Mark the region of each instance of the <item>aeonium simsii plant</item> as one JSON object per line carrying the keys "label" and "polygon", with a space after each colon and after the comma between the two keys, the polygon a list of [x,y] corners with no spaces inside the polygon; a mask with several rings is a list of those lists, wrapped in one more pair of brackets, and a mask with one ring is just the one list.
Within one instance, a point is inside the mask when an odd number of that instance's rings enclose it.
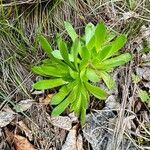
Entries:
{"label": "aeonium simsii plant", "polygon": [[40,75],[45,77],[45,79],[37,82],[33,85],[34,89],[41,90],[54,88],[59,86],[59,91],[52,98],[49,105],[55,105],[51,115],[54,116],[59,116],[68,106],[70,111],[75,113],[80,119],[82,126],[85,122],[86,111],[88,107],[90,99],[90,94],[101,100],[105,100],[108,95],[104,90],[97,86],[96,87],[96,82],[103,81],[109,89],[112,89],[115,83],[113,79],[110,75],[110,73],[114,68],[124,64],[131,60],[131,56],[129,53],[119,54],[118,52],[125,44],[127,39],[125,35],[121,35],[112,40],[111,36],[103,23],[99,23],[95,26],[91,23],[87,24],[85,28],[85,33],[82,37],[78,36],[71,24],[65,21],[65,27],[72,41],[68,44],[62,39],[60,35],[57,35],[57,40],[58,50],[53,50],[51,46],[44,36],[40,35],[39,34],[38,39],[43,49],[48,55],[49,59],[43,60],[41,65],[35,66],[32,68],[33,72]]}

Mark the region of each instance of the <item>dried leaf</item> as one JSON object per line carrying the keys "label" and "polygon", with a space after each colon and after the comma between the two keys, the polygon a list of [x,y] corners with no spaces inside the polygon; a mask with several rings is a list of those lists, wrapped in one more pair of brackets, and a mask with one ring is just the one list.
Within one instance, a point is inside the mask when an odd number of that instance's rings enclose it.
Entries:
{"label": "dried leaf", "polygon": [[49,94],[45,97],[47,98],[41,99],[39,99],[39,101],[41,104],[48,105],[50,102],[52,98],[53,94]]}
{"label": "dried leaf", "polygon": [[10,123],[15,117],[16,116],[12,113],[8,112],[0,112],[0,127],[4,127]]}
{"label": "dried leaf", "polygon": [[27,110],[31,107],[34,102],[34,100],[30,99],[26,99],[28,100],[22,100],[13,108],[18,112],[22,112]]}
{"label": "dried leaf", "polygon": [[78,118],[75,114],[74,112],[73,112],[69,114],[69,116],[72,122],[74,123],[78,123],[79,122]]}
{"label": "dried leaf", "polygon": [[11,109],[13,108],[11,108],[6,104],[3,108],[4,111],[8,113],[11,113],[15,115],[17,113],[13,110]]}
{"label": "dried leaf", "polygon": [[142,103],[139,101],[137,101],[135,106],[134,107],[135,111],[134,109],[135,113],[136,113],[141,110],[142,106]]}
{"label": "dried leaf", "polygon": [[14,135],[14,143],[16,150],[36,150],[33,146],[26,138],[19,135]]}
{"label": "dried leaf", "polygon": [[77,137],[77,125],[73,127],[68,134],[68,135],[64,144],[62,147],[62,150],[83,150],[83,145],[82,136],[79,134]]}
{"label": "dried leaf", "polygon": [[33,139],[32,132],[23,121],[19,121],[18,124],[21,130],[23,130],[26,136],[26,138],[27,136],[30,141],[34,140]]}
{"label": "dried leaf", "polygon": [[70,130],[72,127],[72,121],[69,117],[63,116],[59,116],[57,117],[53,117],[50,119],[52,124],[55,126],[65,130]]}
{"label": "dried leaf", "polygon": [[19,135],[15,135],[14,133],[9,131],[8,128],[4,128],[5,134],[7,138],[6,138],[9,143],[14,143],[15,149],[16,150],[36,150],[33,146],[26,138]]}
{"label": "dried leaf", "polygon": [[77,150],[83,150],[83,139],[81,135],[79,134],[77,138],[77,145],[76,143],[77,147]]}
{"label": "dried leaf", "polygon": [[10,132],[8,128],[4,128],[5,136],[6,134],[6,139],[8,143],[12,143],[14,139],[14,134],[11,132]]}

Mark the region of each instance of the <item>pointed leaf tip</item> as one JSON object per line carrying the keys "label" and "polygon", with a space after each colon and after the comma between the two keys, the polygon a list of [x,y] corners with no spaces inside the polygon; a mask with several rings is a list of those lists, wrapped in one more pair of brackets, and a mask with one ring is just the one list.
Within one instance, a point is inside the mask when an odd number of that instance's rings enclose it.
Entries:
{"label": "pointed leaf tip", "polygon": [[67,32],[71,38],[74,43],[75,39],[79,36],[76,34],[76,32],[73,27],[70,23],[65,21],[64,23],[65,27],[65,28],[67,31]]}
{"label": "pointed leaf tip", "polygon": [[38,35],[38,40],[41,45],[42,49],[46,52],[48,56],[51,56],[52,49],[47,39],[42,35]]}

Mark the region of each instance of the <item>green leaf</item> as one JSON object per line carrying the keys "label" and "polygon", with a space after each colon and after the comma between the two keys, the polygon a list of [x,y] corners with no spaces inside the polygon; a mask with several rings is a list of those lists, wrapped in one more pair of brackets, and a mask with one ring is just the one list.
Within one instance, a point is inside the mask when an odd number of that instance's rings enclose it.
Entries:
{"label": "green leaf", "polygon": [[146,52],[150,52],[150,47],[145,47],[142,51]]}
{"label": "green leaf", "polygon": [[62,60],[63,60],[63,58],[59,50],[54,50],[53,52],[52,50],[52,55],[56,58]]}
{"label": "green leaf", "polygon": [[51,114],[53,117],[58,116],[68,107],[71,102],[71,97],[69,94],[68,98],[67,98],[57,106],[53,109],[52,114]]}
{"label": "green leaf", "polygon": [[109,30],[107,34],[106,41],[106,42],[110,42],[111,41],[117,36],[116,32],[115,32],[111,30]]}
{"label": "green leaf", "polygon": [[100,75],[102,78],[104,82],[110,90],[114,87],[115,83],[115,82],[111,76],[107,73],[103,71],[102,72],[101,70]]}
{"label": "green leaf", "polygon": [[76,92],[76,97],[72,104],[71,105],[70,110],[75,112],[77,115],[78,117],[80,115],[80,111],[82,106],[81,105],[82,101],[81,92],[83,87],[81,82],[79,79]]}
{"label": "green leaf", "polygon": [[74,79],[77,79],[79,76],[79,72],[75,71],[71,69],[69,69],[70,76]]}
{"label": "green leaf", "polygon": [[66,43],[63,41],[61,37],[58,37],[58,41],[57,39],[58,43],[58,47],[60,51],[60,53],[65,62],[69,63],[67,62],[69,62],[68,52]]}
{"label": "green leaf", "polygon": [[81,126],[83,126],[85,124],[86,120],[86,108],[82,107],[81,110],[80,121],[81,119]]}
{"label": "green leaf", "polygon": [[110,57],[116,53],[116,51],[117,53],[119,49],[120,50],[125,44],[127,40],[126,36],[124,35],[120,35],[120,36],[116,38],[116,40],[112,42],[112,46],[110,51],[109,52],[109,53],[105,59],[109,58]]}
{"label": "green leaf", "polygon": [[86,48],[88,47],[83,46],[81,50],[81,55],[82,59],[88,59],[89,61],[90,57],[90,53],[88,49]]}
{"label": "green leaf", "polygon": [[90,52],[92,53],[90,55],[92,60],[96,58],[98,55],[98,51],[97,53],[95,46],[93,49],[92,48]]}
{"label": "green leaf", "polygon": [[74,101],[71,105],[71,106],[70,110],[75,112],[75,115],[76,113],[78,117],[80,114],[81,107],[81,103],[82,99],[81,100],[81,95],[79,92],[78,95],[77,95],[75,100]]}
{"label": "green leaf", "polygon": [[59,49],[62,57],[67,64],[72,68],[74,68],[73,64],[70,62],[69,57],[69,56],[66,43],[60,38],[62,37],[58,37],[58,41],[57,39]]}
{"label": "green leaf", "polygon": [[87,44],[86,46],[88,50],[91,50],[95,45],[95,36],[93,36]]}
{"label": "green leaf", "polygon": [[[53,67],[51,66],[41,66],[42,69],[45,74],[51,76],[58,77],[62,77],[67,76],[69,72],[68,73],[68,68],[65,67],[59,64],[57,64],[57,65]],[[62,70],[59,70],[60,69]]]}
{"label": "green leaf", "polygon": [[[77,94],[76,98],[71,105],[71,111],[74,111],[77,115],[77,116],[81,117],[82,110],[83,109],[85,109],[85,111],[88,107],[89,98],[87,89],[86,89],[82,83],[79,85],[78,86],[78,90],[76,96]],[[87,114],[82,114],[82,115],[86,115]],[[83,118],[86,116],[82,116]]]}
{"label": "green leaf", "polygon": [[97,98],[103,100],[107,98],[107,93],[105,91],[98,87],[90,84],[91,83],[85,82],[85,85],[89,92],[95,96]]}
{"label": "green leaf", "polygon": [[105,23],[98,23],[96,27],[95,34],[95,47],[97,52],[100,50],[105,41],[107,33],[106,35],[106,28],[104,24]]}
{"label": "green leaf", "polygon": [[100,62],[106,59],[107,57],[107,56],[111,50],[112,46],[110,44],[106,46],[100,50],[97,57],[99,61]]}
{"label": "green leaf", "polygon": [[83,84],[81,89],[82,99],[82,107],[87,108],[88,108],[88,106],[90,99],[89,93],[84,84]]}
{"label": "green leaf", "polygon": [[56,64],[67,65],[62,61],[60,61],[64,59],[62,57],[59,50],[55,50],[51,52],[51,54],[50,59],[46,59],[42,61],[43,63],[44,64],[49,66],[50,64],[50,66],[54,64]]}
{"label": "green leaf", "polygon": [[39,41],[41,45],[43,50],[47,53],[48,56],[51,56],[52,49],[49,43],[45,37],[41,35],[38,36],[38,41]]}
{"label": "green leaf", "polygon": [[84,69],[88,66],[90,59],[90,54],[89,50],[85,47],[82,47],[81,51],[81,55],[82,59],[80,62],[79,66],[80,70]]}
{"label": "green leaf", "polygon": [[64,22],[65,26],[65,28],[67,31],[73,42],[75,41],[75,40],[78,36],[76,33],[76,32],[73,27],[69,22]]}
{"label": "green leaf", "polygon": [[56,67],[52,66],[47,66],[44,65],[40,66],[36,66],[32,68],[33,71],[38,74],[42,75],[46,75],[56,77],[62,77],[68,74],[67,67],[65,70],[61,70],[59,71],[57,70],[61,67],[55,66]]}
{"label": "green leaf", "polygon": [[57,79],[55,79],[43,80],[39,81],[33,85],[33,88],[39,90],[49,89],[63,85],[69,83],[60,78]]}
{"label": "green leaf", "polygon": [[86,45],[87,45],[93,36],[95,31],[95,27],[92,23],[88,23],[85,28],[85,39]]}
{"label": "green leaf", "polygon": [[32,69],[33,72],[39,75],[44,76],[45,76],[45,74],[41,68],[42,67],[37,66],[33,66]]}
{"label": "green leaf", "polygon": [[55,64],[57,63],[51,59],[44,59],[43,61],[42,59],[42,64],[45,65],[50,66],[48,65],[52,66],[50,65]]}
{"label": "green leaf", "polygon": [[149,102],[150,101],[150,97],[146,91],[140,89],[138,92],[138,98],[139,96],[143,103],[144,102]]}
{"label": "green leaf", "polygon": [[89,60],[87,59],[85,59],[81,61],[79,65],[80,70],[82,70],[86,68],[89,64]]}
{"label": "green leaf", "polygon": [[[63,58],[59,50],[54,50],[52,53],[52,55],[56,58],[60,60],[63,60]],[[69,55],[69,61],[72,62],[74,61],[73,56],[71,54],[67,54]],[[78,59],[77,60],[78,62]]]}
{"label": "green leaf", "polygon": [[78,53],[80,50],[80,43],[79,39],[76,39],[74,43],[73,44],[72,49],[74,62],[75,65],[77,70],[78,70],[78,62],[77,64],[78,57]]}
{"label": "green leaf", "polygon": [[70,92],[70,90],[71,92],[73,88],[77,85],[77,81],[73,81],[73,82],[68,83],[70,84],[65,85],[61,88],[60,89],[58,93],[53,96],[51,101],[51,105],[56,105],[60,103],[60,102],[64,100],[64,99]]}
{"label": "green leaf", "polygon": [[87,81],[88,80],[86,76],[86,68],[85,68],[81,70],[80,73],[80,80],[83,81]]}
{"label": "green leaf", "polygon": [[74,101],[76,93],[75,95],[75,89],[74,89],[65,100],[61,102],[58,106],[54,108],[51,115],[54,116],[58,116],[68,107],[71,102],[72,104],[72,101]]}
{"label": "green leaf", "polygon": [[64,99],[70,92],[67,87],[67,85],[64,85],[59,91],[59,92],[55,94],[52,98],[51,103],[51,105],[57,105],[64,100]]}
{"label": "green leaf", "polygon": [[134,73],[130,76],[132,76],[132,79],[133,83],[137,84],[137,83],[141,81],[141,80],[140,76],[136,75]]}
{"label": "green leaf", "polygon": [[126,54],[123,54],[119,56],[106,60],[101,63],[94,64],[96,65],[94,66],[98,69],[105,70],[106,71],[110,70],[115,67],[122,65],[126,63],[132,59],[131,55],[128,53],[124,53]]}
{"label": "green leaf", "polygon": [[92,68],[87,68],[86,73],[87,78],[91,81],[94,82],[98,82],[100,80],[98,76],[95,71],[96,70],[90,69]]}

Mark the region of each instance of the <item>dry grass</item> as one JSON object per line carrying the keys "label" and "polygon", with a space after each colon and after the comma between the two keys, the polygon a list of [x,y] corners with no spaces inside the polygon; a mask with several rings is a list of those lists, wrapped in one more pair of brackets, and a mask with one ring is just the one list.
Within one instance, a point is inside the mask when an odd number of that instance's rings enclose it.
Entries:
{"label": "dry grass", "polygon": [[[6,1],[5,3],[1,0],[0,3],[0,107],[1,111],[6,104],[12,106],[22,99],[31,98],[32,83],[37,79],[31,72],[31,65],[45,57],[42,50],[38,46],[36,39],[36,35],[43,32],[55,47],[55,41],[54,39],[56,32],[61,32],[62,35],[67,38],[64,30],[63,23],[66,20],[72,23],[80,35],[83,33],[83,28],[86,23],[91,22],[95,24],[101,20],[104,20],[110,30],[120,33],[126,33],[128,36],[128,41],[125,50],[130,52],[135,56],[137,56],[132,62],[122,69],[122,72],[119,74],[120,78],[115,82],[119,83],[121,90],[119,90],[118,100],[121,104],[121,108],[118,115],[118,121],[115,129],[113,142],[114,144],[112,149],[117,150],[117,147],[120,145],[122,137],[126,134],[135,145],[140,149],[144,149],[150,146],[148,140],[147,143],[145,139],[150,138],[149,131],[150,133],[150,128],[146,128],[144,120],[142,118],[142,111],[137,114],[134,111],[133,107],[134,102],[130,105],[130,99],[136,100],[135,88],[131,80],[131,75],[135,70],[135,66],[139,66],[139,61],[136,59],[142,57],[138,50],[149,46],[149,42],[144,43],[147,39],[146,35],[142,35],[140,31],[143,25],[148,26],[150,23],[150,4],[149,0],[138,0],[140,1],[132,0],[133,1],[125,0],[113,0],[115,1],[107,0],[77,0],[73,1],[69,0],[65,1],[61,0],[51,0],[35,1],[31,0],[25,1]],[[55,146],[57,150],[59,150],[63,142],[59,137],[55,136],[55,131],[46,119],[45,115],[47,110],[38,105],[34,107],[35,112],[31,110],[25,114],[38,126],[34,129],[31,122],[31,128],[35,134],[34,139],[34,143],[38,149],[43,149],[47,150]],[[136,115],[136,120],[138,126],[142,132],[139,136],[135,131],[130,135],[124,130],[123,123],[124,117],[129,115],[131,113]],[[43,144],[41,144],[38,140],[40,138],[44,139]],[[145,110],[149,116],[150,111],[148,107]],[[130,136],[134,134],[136,136]],[[6,144],[3,148],[5,148]]]}

